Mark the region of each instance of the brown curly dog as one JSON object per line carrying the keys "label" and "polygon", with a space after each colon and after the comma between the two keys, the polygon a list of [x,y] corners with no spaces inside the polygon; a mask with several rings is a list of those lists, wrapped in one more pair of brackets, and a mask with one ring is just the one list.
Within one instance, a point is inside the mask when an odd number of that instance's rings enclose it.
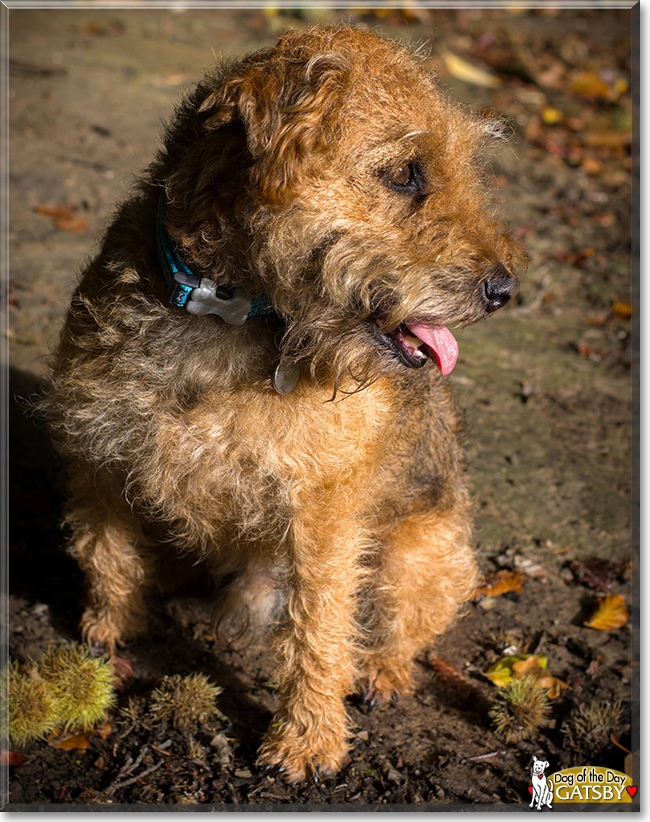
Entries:
{"label": "brown curly dog", "polygon": [[408,49],[363,30],[341,27],[286,34],[275,46],[215,69],[180,105],[167,129],[163,148],[112,222],[72,299],[56,357],[51,392],[45,404],[55,438],[71,467],[70,548],[88,578],[88,601],[82,628],[88,640],[112,647],[144,628],[145,600],[157,554],[167,547],[198,552],[211,572],[223,580],[217,604],[223,624],[242,627],[273,623],[281,708],[260,750],[261,763],[279,768],[290,781],[339,770],[349,746],[345,696],[361,687],[371,701],[384,701],[410,689],[414,656],[447,627],[476,585],[458,416],[444,378],[453,368],[459,351],[449,326],[472,324],[504,304],[519,288],[514,272],[523,255],[503,225],[494,221],[476,158],[496,126],[450,102]]}

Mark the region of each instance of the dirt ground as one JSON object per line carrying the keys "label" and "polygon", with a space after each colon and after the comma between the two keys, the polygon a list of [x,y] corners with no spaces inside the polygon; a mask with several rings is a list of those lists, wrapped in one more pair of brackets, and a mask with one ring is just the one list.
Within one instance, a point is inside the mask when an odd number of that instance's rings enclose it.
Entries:
{"label": "dirt ground", "polygon": [[[478,598],[430,656],[420,659],[418,691],[388,709],[367,712],[354,697],[348,701],[356,732],[349,765],[335,778],[294,788],[258,772],[254,754],[277,701],[269,682],[273,662],[265,648],[219,651],[209,628],[211,592],[194,587],[157,600],[149,634],[123,651],[135,671],[120,693],[119,708],[145,702],[162,675],[201,671],[224,689],[218,705],[223,714],[194,737],[113,712],[109,737],[92,736],[89,748],[65,751],[39,741],[20,749],[22,763],[11,769],[11,804],[230,803],[310,803],[352,807],[421,804],[419,809],[527,802],[531,754],[550,759],[552,770],[588,763],[630,770],[628,753],[639,744],[631,731],[633,659],[632,632],[638,609],[624,626],[601,631],[584,625],[605,593],[624,595],[629,607],[636,568],[631,554],[631,104],[630,11],[382,11],[375,13],[80,9],[10,11],[10,255],[9,322],[11,426],[10,653],[16,659],[37,658],[50,643],[77,640],[83,580],[64,550],[65,535],[58,526],[65,482],[43,427],[29,416],[23,399],[43,387],[49,353],[78,274],[130,179],[150,160],[161,124],[180,95],[216,58],[258,48],[289,27],[345,18],[422,45],[449,93],[480,109],[504,115],[513,137],[489,158],[488,170],[501,190],[506,215],[529,251],[530,265],[516,304],[460,334],[460,360],[451,378],[466,414],[480,566],[486,578],[503,569],[520,573],[520,591]],[[487,713],[497,689],[483,674],[500,656],[523,652],[544,654],[553,675],[567,684],[552,705],[551,722],[523,742],[508,745],[496,736]],[[620,700],[624,717],[605,733],[575,739],[568,730],[580,704]],[[129,781],[117,776],[145,750]]]}

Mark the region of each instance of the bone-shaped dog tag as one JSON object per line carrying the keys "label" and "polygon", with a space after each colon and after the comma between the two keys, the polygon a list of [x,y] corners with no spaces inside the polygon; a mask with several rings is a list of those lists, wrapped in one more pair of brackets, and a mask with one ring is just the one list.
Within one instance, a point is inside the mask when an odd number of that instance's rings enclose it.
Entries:
{"label": "bone-shaped dog tag", "polygon": [[196,315],[214,314],[219,316],[228,324],[235,326],[240,326],[244,324],[251,310],[251,298],[246,292],[239,288],[234,289],[232,295],[229,299],[223,299],[217,296],[216,292],[218,287],[217,283],[207,278],[202,278],[198,287],[192,290],[190,298],[186,304],[186,308],[189,313]]}

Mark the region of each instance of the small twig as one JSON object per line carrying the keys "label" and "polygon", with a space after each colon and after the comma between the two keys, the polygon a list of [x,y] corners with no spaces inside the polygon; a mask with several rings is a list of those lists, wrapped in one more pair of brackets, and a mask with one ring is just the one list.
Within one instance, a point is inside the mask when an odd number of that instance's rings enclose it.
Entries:
{"label": "small twig", "polygon": [[110,795],[114,793],[117,788],[122,787],[121,780],[139,766],[148,750],[148,746],[146,744],[142,749],[139,755],[135,761],[129,756],[126,762],[121,768],[112,784],[103,792],[107,795]]}
{"label": "small twig", "polygon": [[117,790],[125,787],[139,780],[159,769],[164,762],[161,761],[138,774],[122,782],[115,783],[108,789],[104,793],[109,796]]}
{"label": "small twig", "polygon": [[287,797],[278,795],[268,792],[260,792],[260,796],[262,797],[275,799],[279,800],[286,801]]}
{"label": "small twig", "polygon": [[625,752],[631,755],[632,752],[629,750],[619,742],[617,740],[614,736],[613,731],[610,735],[610,741],[616,746]]}
{"label": "small twig", "polygon": [[464,764],[470,762],[479,761],[495,757],[495,756],[508,754],[504,749],[503,751],[496,751],[476,756],[465,758],[460,761],[460,764]]}
{"label": "small twig", "polygon": [[135,770],[140,764],[148,751],[148,747],[146,744],[141,750],[139,755],[133,763],[125,768],[118,774],[118,779],[122,777],[127,775]]}
{"label": "small twig", "polygon": [[128,768],[133,762],[133,758],[130,756],[128,756],[126,761],[123,765],[119,771],[117,775],[116,780],[118,780],[128,773]]}

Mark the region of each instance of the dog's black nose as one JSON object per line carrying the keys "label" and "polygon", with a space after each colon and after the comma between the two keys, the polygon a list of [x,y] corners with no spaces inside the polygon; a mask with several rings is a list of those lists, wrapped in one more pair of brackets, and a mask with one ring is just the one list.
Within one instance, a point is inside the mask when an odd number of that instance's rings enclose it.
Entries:
{"label": "dog's black nose", "polygon": [[519,282],[515,277],[511,276],[507,269],[501,263],[495,268],[490,277],[484,284],[484,295],[487,305],[487,309],[488,313],[492,313],[507,304],[511,298],[517,294],[519,289]]}

